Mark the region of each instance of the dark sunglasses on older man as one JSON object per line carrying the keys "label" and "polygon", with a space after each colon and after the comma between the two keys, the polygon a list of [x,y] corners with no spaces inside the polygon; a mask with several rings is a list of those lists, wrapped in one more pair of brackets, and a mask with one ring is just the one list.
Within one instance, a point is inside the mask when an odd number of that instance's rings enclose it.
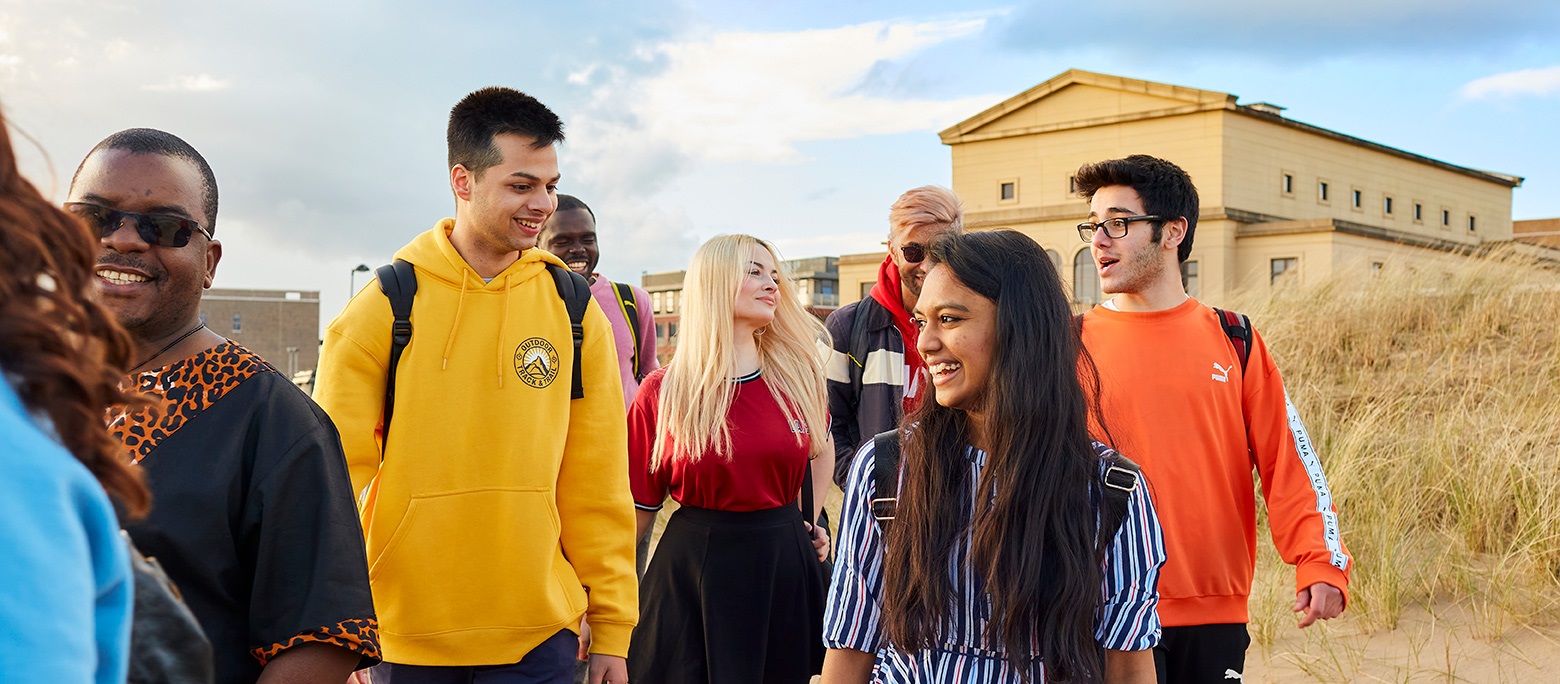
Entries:
{"label": "dark sunglasses on older man", "polygon": [[170,248],[181,248],[188,244],[193,234],[197,230],[210,239],[212,233],[192,219],[166,214],[126,212],[95,204],[82,202],[65,203],[65,208],[88,223],[97,233],[100,238],[107,238],[116,232],[123,224],[126,219],[132,220],[138,235],[144,242]]}
{"label": "dark sunglasses on older man", "polygon": [[905,262],[910,263],[920,263],[927,257],[927,249],[925,245],[919,243],[911,242],[901,246],[901,253]]}

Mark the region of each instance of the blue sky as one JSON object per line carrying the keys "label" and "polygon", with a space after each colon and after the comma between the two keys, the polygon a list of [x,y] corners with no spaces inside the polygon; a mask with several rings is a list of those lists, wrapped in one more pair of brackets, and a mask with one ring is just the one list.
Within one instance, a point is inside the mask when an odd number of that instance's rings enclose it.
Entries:
{"label": "blue sky", "polygon": [[170,1],[0,0],[0,100],[13,127],[38,143],[20,142],[26,173],[57,199],[81,157],[96,141],[122,128],[148,125],[181,135],[204,153],[215,168],[223,198],[216,233],[226,246],[217,286],[320,290],[326,320],[344,305],[352,266],[385,264],[396,248],[453,211],[444,168],[443,127],[450,107],[466,92],[494,83],[519,88],[550,104],[566,121],[562,189],[593,205],[604,241],[601,270],[614,279],[636,281],[640,271],[682,268],[697,243],[717,233],[747,232],[776,241],[787,258],[871,251],[884,236],[887,207],[901,191],[925,183],[950,184],[949,154],[935,132],[1072,67],[1237,94],[1244,103],[1264,101],[1288,107],[1285,116],[1450,162],[1524,176],[1512,206],[1515,218],[1560,217],[1560,2],[1325,0],[1262,7],[1242,0],[1148,1],[1066,6],[1057,3],[598,1],[539,3],[471,1],[462,4],[366,1],[226,3]]}

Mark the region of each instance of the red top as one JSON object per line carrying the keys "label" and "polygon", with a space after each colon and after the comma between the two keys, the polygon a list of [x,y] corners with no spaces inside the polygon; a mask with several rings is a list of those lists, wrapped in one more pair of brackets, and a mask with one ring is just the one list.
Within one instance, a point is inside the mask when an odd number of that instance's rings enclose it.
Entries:
{"label": "red top", "polygon": [[798,498],[808,463],[807,427],[801,421],[791,425],[761,376],[757,373],[739,380],[728,418],[733,453],[725,457],[709,449],[694,464],[666,449],[659,469],[652,474],[649,467],[656,433],[659,393],[666,368],[653,372],[642,384],[628,413],[628,438],[631,488],[637,509],[658,511],[668,494],[681,505],[733,512],[764,510],[791,504]]}

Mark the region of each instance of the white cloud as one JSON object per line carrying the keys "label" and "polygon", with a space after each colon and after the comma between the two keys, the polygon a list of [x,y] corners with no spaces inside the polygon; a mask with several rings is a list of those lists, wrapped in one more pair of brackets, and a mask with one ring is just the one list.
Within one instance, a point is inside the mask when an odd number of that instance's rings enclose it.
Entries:
{"label": "white cloud", "polygon": [[1551,67],[1525,69],[1497,74],[1477,79],[1466,84],[1458,92],[1465,99],[1483,99],[1493,97],[1507,97],[1521,95],[1535,95],[1542,96],[1560,92],[1560,64]]}
{"label": "white cloud", "polygon": [[186,76],[176,77],[163,84],[143,85],[141,90],[156,92],[171,92],[175,91],[192,92],[215,92],[229,89],[232,84],[230,80],[216,78],[204,73],[194,76]]}
{"label": "white cloud", "polygon": [[[626,122],[637,136],[672,145],[693,158],[716,161],[789,162],[800,156],[795,145],[800,142],[939,129],[1001,99],[993,95],[946,100],[887,97],[853,91],[882,62],[904,58],[932,46],[979,33],[986,27],[986,18],[926,22],[875,22],[839,28],[782,33],[730,32],[686,42],[669,42],[644,47],[640,58],[665,65],[657,75],[629,80],[618,68],[612,83],[597,92],[598,110],[608,107],[629,112],[635,121]],[[578,127],[589,130],[592,124],[588,114]]]}

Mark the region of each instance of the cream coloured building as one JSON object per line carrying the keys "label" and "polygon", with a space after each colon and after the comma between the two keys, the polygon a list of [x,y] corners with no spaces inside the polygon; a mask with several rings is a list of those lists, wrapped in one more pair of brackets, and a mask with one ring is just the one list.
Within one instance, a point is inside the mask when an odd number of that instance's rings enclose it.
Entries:
{"label": "cream coloured building", "polygon": [[[1015,228],[1035,238],[1052,256],[1076,302],[1087,306],[1100,298],[1093,262],[1074,226],[1087,216],[1087,203],[1075,195],[1071,175],[1084,163],[1141,153],[1167,159],[1186,169],[1199,189],[1201,209],[1192,255],[1182,270],[1191,293],[1216,305],[1239,288],[1268,287],[1284,278],[1315,279],[1342,268],[1378,269],[1388,262],[1427,267],[1514,240],[1510,198],[1521,177],[1451,164],[1286,118],[1281,107],[1263,103],[1239,104],[1235,95],[1071,69],[941,132],[941,141],[951,147],[953,188],[964,202],[968,229]],[[863,283],[875,279],[882,253],[841,257],[839,274],[842,303],[859,298]]]}

